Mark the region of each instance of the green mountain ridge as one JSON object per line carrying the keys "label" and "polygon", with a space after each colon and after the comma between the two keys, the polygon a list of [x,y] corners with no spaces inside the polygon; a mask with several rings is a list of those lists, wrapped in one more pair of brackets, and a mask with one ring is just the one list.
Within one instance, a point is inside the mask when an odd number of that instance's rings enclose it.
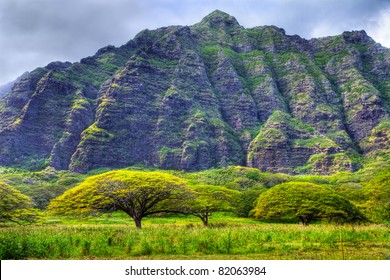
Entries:
{"label": "green mountain ridge", "polygon": [[80,173],[103,167],[118,168],[138,164],[161,168],[193,171],[235,165],[247,166],[273,172],[330,174],[340,171],[353,171],[360,168],[360,160],[382,158],[389,154],[390,140],[390,51],[376,43],[363,31],[345,32],[341,35],[308,40],[299,37],[286,35],[284,30],[273,26],[247,28],[241,27],[235,18],[220,11],[215,11],[193,26],[170,26],[151,31],[144,30],[122,47],[108,46],[77,63],[55,62],[26,74],[14,86],[11,92],[0,99],[0,166],[32,166],[39,168],[49,165],[58,170],[68,169]]}

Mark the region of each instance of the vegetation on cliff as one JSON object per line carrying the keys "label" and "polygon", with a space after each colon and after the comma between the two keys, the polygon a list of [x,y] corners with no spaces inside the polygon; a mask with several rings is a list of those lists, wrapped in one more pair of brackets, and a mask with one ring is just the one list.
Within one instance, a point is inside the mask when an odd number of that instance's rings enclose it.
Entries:
{"label": "vegetation on cliff", "polygon": [[75,63],[55,62],[26,74],[16,83],[10,93],[0,98],[0,165],[39,170],[49,165],[57,170],[69,170],[80,173],[99,168],[120,168],[140,164],[157,168],[193,171],[237,165],[255,167],[265,171],[299,174],[332,174],[341,171],[356,171],[368,160],[388,160],[389,138],[389,117],[390,51],[374,42],[364,31],[345,32],[337,36],[306,40],[299,37],[286,35],[283,29],[271,26],[243,28],[234,17],[220,11],[215,11],[193,26],[175,26],[143,31],[121,47],[108,46],[98,50],[96,54]]}

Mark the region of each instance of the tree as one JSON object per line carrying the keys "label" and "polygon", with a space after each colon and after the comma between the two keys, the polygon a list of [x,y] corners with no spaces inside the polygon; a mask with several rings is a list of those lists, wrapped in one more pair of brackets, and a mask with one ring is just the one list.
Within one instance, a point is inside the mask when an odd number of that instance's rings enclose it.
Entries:
{"label": "tree", "polygon": [[360,206],[364,209],[363,211],[371,221],[376,222],[390,222],[390,168],[386,168],[380,172],[375,175],[373,179],[366,183],[361,190],[362,196],[366,199]]}
{"label": "tree", "polygon": [[50,202],[48,209],[55,214],[64,214],[66,215],[100,213],[106,211],[114,211],[119,210],[125,212],[134,220],[136,227],[140,229],[142,227],[141,222],[144,217],[159,213],[175,212],[191,194],[190,190],[186,186],[182,180],[172,175],[159,172],[119,171],[112,171],[100,175],[92,176],[77,186],[67,191],[62,195]]}
{"label": "tree", "polygon": [[14,188],[5,183],[0,182],[0,222],[8,222],[6,221],[14,222],[20,224],[25,222],[30,223],[35,222],[39,219],[39,215],[36,209],[32,209],[32,203],[30,198]]}
{"label": "tree", "polygon": [[194,192],[192,197],[186,204],[182,206],[180,212],[198,217],[202,220],[204,226],[208,226],[209,222],[209,219],[213,212],[224,211],[228,211],[233,210],[232,204],[234,197],[240,192],[223,187],[208,185],[201,185],[199,186],[195,186],[192,188]]}
{"label": "tree", "polygon": [[262,187],[255,187],[257,188],[242,191],[237,195],[234,201],[234,212],[240,217],[249,217],[250,214],[260,194],[267,190],[266,188]]}
{"label": "tree", "polygon": [[340,222],[365,221],[364,217],[353,204],[343,197],[336,194],[334,190],[328,187],[311,183],[297,182],[291,182],[278,185],[261,194],[253,211],[254,217],[258,219],[287,219],[298,218],[305,226],[314,220],[323,219]]}

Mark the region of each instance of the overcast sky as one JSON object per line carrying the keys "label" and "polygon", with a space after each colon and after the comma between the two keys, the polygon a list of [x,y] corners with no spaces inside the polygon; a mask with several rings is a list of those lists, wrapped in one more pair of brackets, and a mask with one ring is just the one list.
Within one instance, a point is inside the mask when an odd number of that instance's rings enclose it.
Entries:
{"label": "overcast sky", "polygon": [[217,8],[234,16],[246,28],[265,25],[275,25],[285,29],[287,34],[292,35],[296,34],[308,39],[317,37],[341,34],[344,31],[365,29],[369,35],[384,46],[390,47],[390,0],[215,0],[87,0],[0,0],[0,85],[12,80],[26,71],[30,71],[39,66],[44,66],[53,61],[78,61],[84,57],[92,55],[100,48],[109,44],[119,46],[127,42],[143,29],[151,29],[171,25],[191,25],[197,23],[205,16]]}

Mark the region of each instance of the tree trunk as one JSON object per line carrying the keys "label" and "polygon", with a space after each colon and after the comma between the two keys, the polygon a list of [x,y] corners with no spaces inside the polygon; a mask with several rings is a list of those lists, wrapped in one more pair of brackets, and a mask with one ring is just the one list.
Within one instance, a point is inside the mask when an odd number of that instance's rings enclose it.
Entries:
{"label": "tree trunk", "polygon": [[141,219],[138,218],[134,218],[135,224],[137,228],[137,229],[141,229],[142,227],[141,223]]}
{"label": "tree trunk", "polygon": [[309,221],[310,222],[308,218],[307,220],[307,218],[303,216],[299,216],[299,218],[304,226],[305,226],[309,225]]}
{"label": "tree trunk", "polygon": [[201,219],[203,223],[204,226],[208,227],[209,214],[207,213],[206,215],[201,217]]}

